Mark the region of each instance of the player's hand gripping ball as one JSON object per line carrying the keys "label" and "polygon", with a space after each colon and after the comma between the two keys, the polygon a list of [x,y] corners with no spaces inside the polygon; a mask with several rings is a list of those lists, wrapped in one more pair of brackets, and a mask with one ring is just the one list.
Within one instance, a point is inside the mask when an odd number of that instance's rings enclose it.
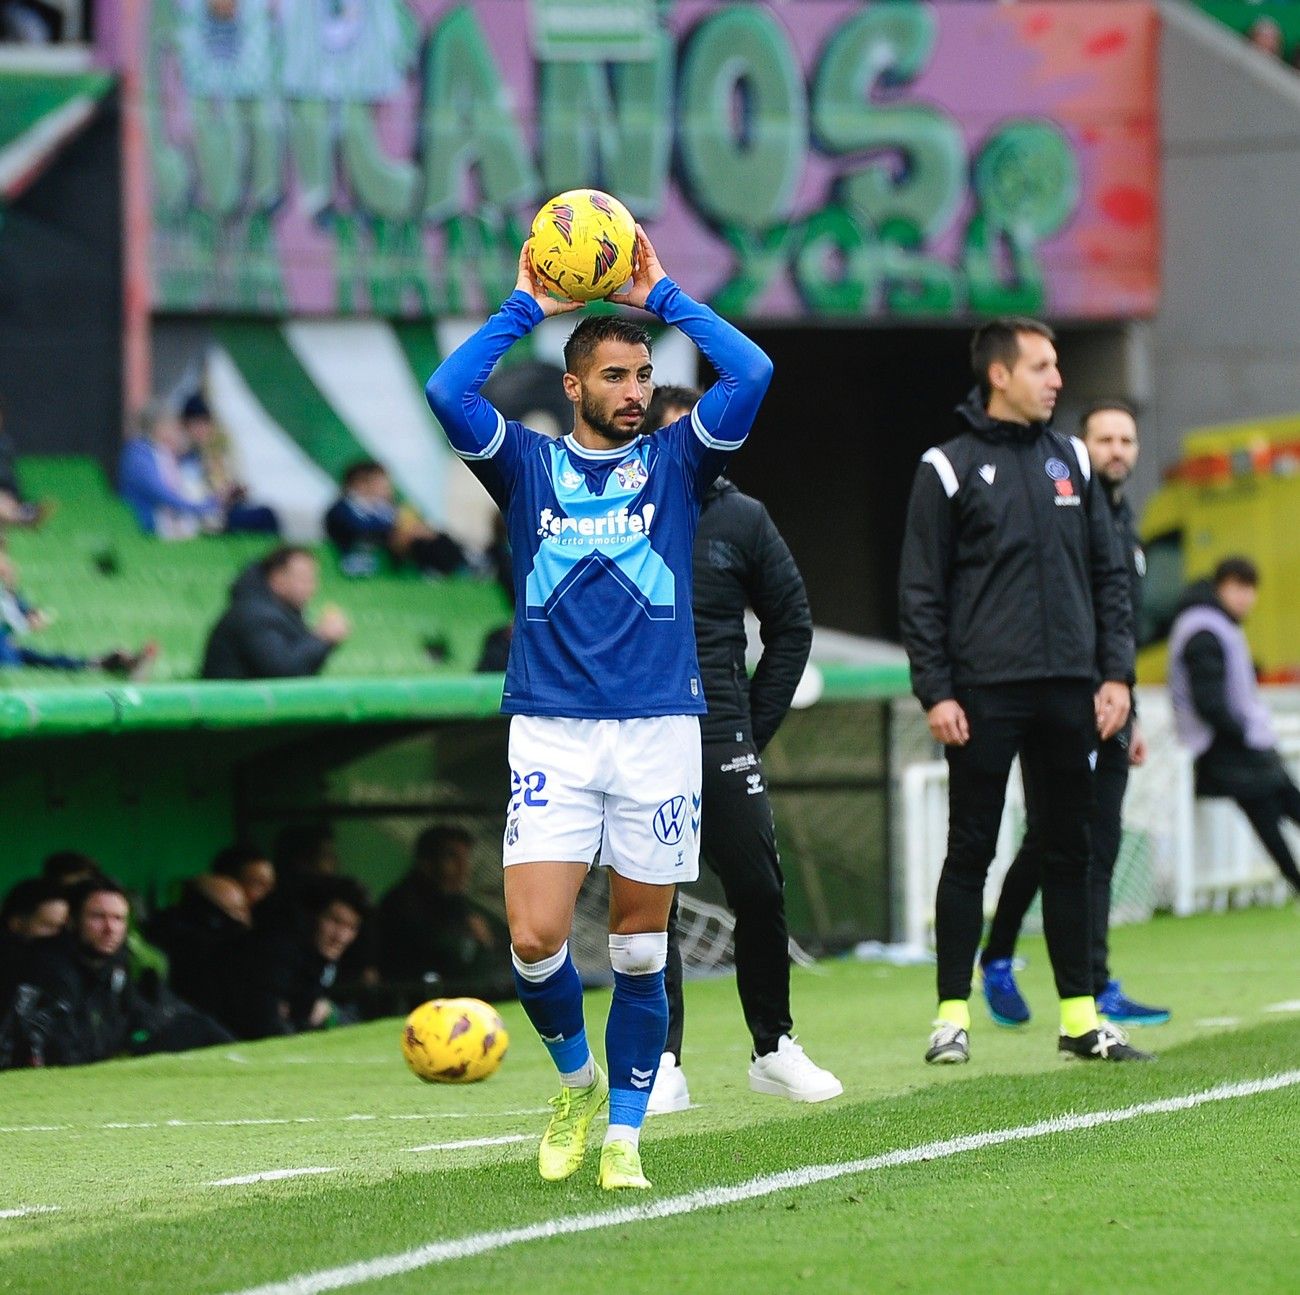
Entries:
{"label": "player's hand gripping ball", "polygon": [[491,1005],[474,998],[434,999],[417,1007],[407,1018],[402,1037],[402,1052],[409,1067],[418,1078],[429,1083],[466,1083],[485,1079],[496,1071],[507,1051],[509,1038],[501,1018]]}
{"label": "player's hand gripping ball", "polygon": [[625,206],[610,195],[597,190],[581,189],[562,193],[545,204],[533,219],[529,248],[532,265],[540,281],[556,295],[583,302],[607,297],[629,280],[633,272],[636,243],[635,221]]}

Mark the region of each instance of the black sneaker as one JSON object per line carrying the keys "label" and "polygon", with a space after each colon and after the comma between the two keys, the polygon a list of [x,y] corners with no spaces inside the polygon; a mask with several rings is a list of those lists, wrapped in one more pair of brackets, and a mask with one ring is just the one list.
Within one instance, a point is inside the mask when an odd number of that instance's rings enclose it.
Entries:
{"label": "black sneaker", "polygon": [[1121,1061],[1156,1061],[1155,1055],[1137,1049],[1131,1046],[1122,1030],[1110,1023],[1102,1023],[1099,1028],[1077,1036],[1068,1035],[1062,1032],[1058,1041],[1058,1051],[1065,1056],[1084,1060]]}
{"label": "black sneaker", "polygon": [[928,1050],[925,1055],[925,1062],[933,1064],[957,1064],[966,1063],[969,1059],[969,1040],[967,1030],[945,1021],[936,1021],[936,1028],[930,1037]]}

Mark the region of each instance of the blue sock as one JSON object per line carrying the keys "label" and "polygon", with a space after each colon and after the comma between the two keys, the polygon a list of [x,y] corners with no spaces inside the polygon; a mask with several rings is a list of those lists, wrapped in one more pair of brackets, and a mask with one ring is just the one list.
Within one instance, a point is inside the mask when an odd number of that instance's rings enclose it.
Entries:
{"label": "blue sock", "polygon": [[556,954],[537,963],[524,964],[512,950],[514,976],[521,1004],[562,1075],[577,1073],[590,1061],[591,1054],[585,1031],[582,985],[566,943]]}
{"label": "blue sock", "polygon": [[639,1129],[644,1121],[650,1092],[667,1037],[668,1008],[663,968],[643,974],[614,973],[614,991],[606,1028],[606,1047],[610,1086],[609,1125]]}

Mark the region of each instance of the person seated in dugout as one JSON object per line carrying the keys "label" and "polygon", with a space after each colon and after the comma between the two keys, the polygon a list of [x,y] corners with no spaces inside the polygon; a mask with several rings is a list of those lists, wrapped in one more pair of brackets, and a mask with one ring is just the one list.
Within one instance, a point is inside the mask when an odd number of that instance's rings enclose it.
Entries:
{"label": "person seated in dugout", "polygon": [[397,567],[409,566],[427,574],[450,575],[467,569],[467,553],[455,539],[432,528],[407,505],[397,505],[393,484],[386,469],[376,461],[364,460],[351,465],[344,474],[342,495],[325,514],[324,525],[327,536],[339,552],[341,569],[348,575],[360,577],[375,575],[387,558]]}
{"label": "person seated in dugout", "polygon": [[64,933],[34,945],[20,972],[0,1035],[0,1065],[79,1065],[122,1056],[177,1051],[232,1041],[230,1032],[155,982],[152,995],[132,981],[127,964],[126,945],[131,906],[125,890],[112,879],[100,877],[83,881],[68,894],[69,923]]}
{"label": "person seated in dugout", "polygon": [[168,983],[173,991],[197,1008],[225,1024],[238,1016],[230,1001],[233,988],[231,969],[244,954],[251,937],[251,910],[243,887],[232,877],[208,873],[187,880],[178,903],[157,913],[146,926],[147,937],[167,955],[169,966]]}
{"label": "person seated in dugout", "polygon": [[223,848],[215,854],[208,869],[211,874],[232,879],[237,882],[243,892],[250,913],[255,921],[258,907],[274,893],[278,881],[276,866],[268,852],[251,843],[241,842]]}
{"label": "person seated in dugout", "polygon": [[468,895],[474,837],[466,830],[453,826],[434,826],[423,831],[416,841],[411,869],[383,898],[379,911],[381,967],[387,981],[406,987],[413,1004],[429,996],[430,985],[441,985],[444,990],[496,997],[512,992],[508,933],[499,918]]}
{"label": "person seated in dugout", "polygon": [[62,887],[41,877],[21,880],[11,888],[0,902],[0,1012],[10,1000],[20,971],[34,942],[55,938],[64,928],[68,919],[68,903]]}
{"label": "person seated in dugout", "polygon": [[305,920],[301,925],[277,926],[259,932],[232,975],[233,1022],[242,1038],[256,1038],[293,1034],[355,1022],[361,1018],[354,1004],[339,999],[339,963],[357,938],[370,908],[362,885],[348,877],[321,877],[302,896]]}

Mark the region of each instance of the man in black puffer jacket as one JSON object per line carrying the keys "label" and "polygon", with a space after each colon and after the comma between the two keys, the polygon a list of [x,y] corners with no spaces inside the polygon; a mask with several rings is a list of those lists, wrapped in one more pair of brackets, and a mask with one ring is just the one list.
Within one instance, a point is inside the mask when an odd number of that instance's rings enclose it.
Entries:
{"label": "man in black puffer jacket", "polygon": [[1134,666],[1134,638],[1126,569],[1108,506],[1082,443],[1049,427],[1062,383],[1051,329],[1036,320],[1014,318],[991,321],[975,332],[971,365],[979,387],[959,409],[960,434],[922,455],[910,500],[900,572],[900,624],[916,694],[926,711],[931,734],[945,746],[950,773],[948,850],[938,888],[935,925],[939,1008],[926,1060],[941,1064],[968,1061],[970,979],[983,925],[983,888],[996,846],[1010,764],[1019,753],[1032,825],[1042,842],[1043,921],[1061,1005],[1060,1051],[1089,1060],[1143,1059],[1116,1028],[1099,1022],[1091,982],[1089,909],[1090,815],[1098,737],[1107,741],[1127,723]]}
{"label": "man in black puffer jacket", "polygon": [[303,613],[316,594],[319,582],[319,568],[315,556],[305,548],[282,545],[244,571],[232,587],[229,607],[210,632],[202,669],[204,679],[258,679],[309,676],[319,672],[332,651],[349,633],[348,621],[337,607],[326,606],[314,627],[307,624]]}
{"label": "man in black puffer jacket", "polygon": [[[801,1101],[821,1101],[841,1094],[842,1086],[833,1074],[813,1064],[792,1036],[788,947],[782,875],[760,754],[782,723],[806,664],[812,643],[812,621],[803,581],[789,549],[763,505],[720,477],[704,496],[693,556],[693,607],[699,664],[709,713],[701,718],[703,766],[701,853],[720,879],[736,921],[734,934],[737,987],[754,1046],[748,1081],[754,1091]],[[670,1012],[668,1037],[648,1108],[654,1113],[685,1109],[690,1098],[680,1062],[683,1032],[682,966],[674,900],[666,977]],[[699,395],[689,388],[661,387],[655,391],[645,426],[658,428],[691,411]],[[764,648],[751,681],[746,671],[745,608],[754,609]]]}

